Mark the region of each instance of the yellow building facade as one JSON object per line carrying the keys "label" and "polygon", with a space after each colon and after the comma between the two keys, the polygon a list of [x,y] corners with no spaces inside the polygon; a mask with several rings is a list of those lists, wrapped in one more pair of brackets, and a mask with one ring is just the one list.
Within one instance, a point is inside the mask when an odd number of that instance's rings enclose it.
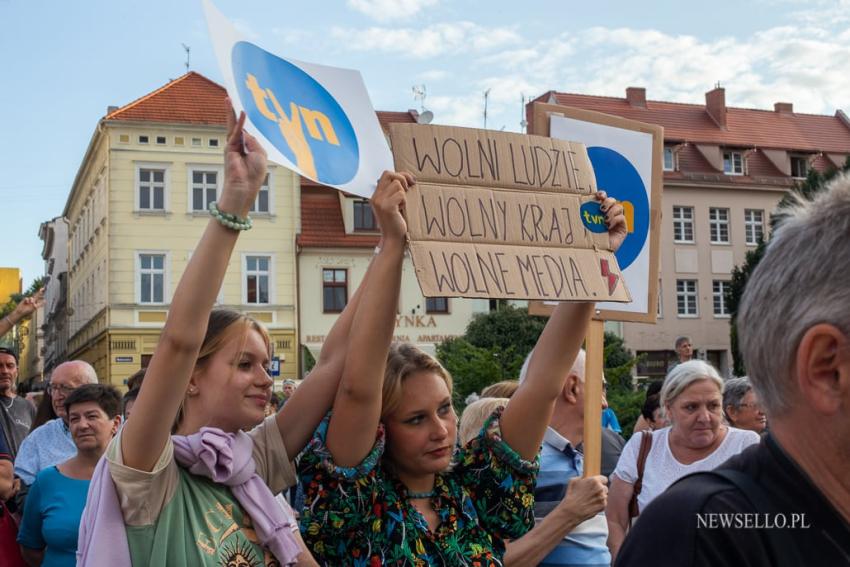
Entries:
{"label": "yellow building facade", "polygon": [[0,267],[0,304],[4,304],[8,302],[13,294],[21,293],[22,289],[21,274],[19,268],[7,267]]}
{"label": "yellow building facade", "polygon": [[[157,344],[175,288],[210,217],[206,209],[209,202],[216,199],[223,182],[223,147],[225,143],[225,91],[221,86],[192,71],[132,103],[109,111],[97,126],[70,193],[64,213],[69,222],[68,293],[69,338],[68,359],[83,359],[93,364],[102,381],[121,386],[129,376],[147,364]],[[274,355],[281,360],[279,380],[296,377],[298,365],[296,295],[295,235],[298,231],[300,201],[297,176],[282,167],[270,166],[268,179],[253,209],[254,228],[240,236],[216,303],[250,314],[266,325],[272,338]]]}

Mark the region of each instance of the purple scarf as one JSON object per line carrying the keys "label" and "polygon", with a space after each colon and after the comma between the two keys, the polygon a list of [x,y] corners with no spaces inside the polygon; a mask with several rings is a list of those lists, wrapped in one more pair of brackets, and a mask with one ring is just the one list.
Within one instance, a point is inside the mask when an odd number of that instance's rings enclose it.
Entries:
{"label": "purple scarf", "polygon": [[[228,486],[237,500],[252,520],[261,545],[267,547],[283,566],[294,564],[301,550],[292,530],[296,523],[290,509],[285,511],[276,501],[268,487],[256,473],[252,452],[253,442],[245,432],[227,433],[215,428],[204,427],[197,433],[187,436],[172,436],[176,462],[193,474],[207,477],[217,483]],[[105,565],[120,567],[131,567],[129,549],[124,522],[117,493],[108,470],[108,464],[104,455],[99,462],[94,472],[80,525],[77,556],[77,567],[99,567]]]}

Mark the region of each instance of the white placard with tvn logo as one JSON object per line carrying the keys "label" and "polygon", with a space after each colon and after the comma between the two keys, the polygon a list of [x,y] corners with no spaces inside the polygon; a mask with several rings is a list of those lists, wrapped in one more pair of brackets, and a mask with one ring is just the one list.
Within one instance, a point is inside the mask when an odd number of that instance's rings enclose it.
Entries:
{"label": "white placard with tvn logo", "polygon": [[266,150],[270,159],[314,181],[365,197],[370,197],[382,172],[392,168],[392,157],[359,71],[324,66],[279,57],[243,39],[235,28],[215,7],[209,0],[203,0],[211,37],[229,96],[237,113],[244,110],[247,116],[246,129],[257,138]]}

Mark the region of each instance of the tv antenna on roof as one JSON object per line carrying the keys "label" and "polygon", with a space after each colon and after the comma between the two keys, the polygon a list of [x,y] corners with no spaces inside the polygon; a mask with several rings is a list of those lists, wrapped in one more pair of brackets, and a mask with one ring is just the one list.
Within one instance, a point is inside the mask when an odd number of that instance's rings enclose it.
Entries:
{"label": "tv antenna on roof", "polygon": [[185,65],[187,73],[188,72],[190,67],[190,55],[191,47],[185,44],[186,43],[181,43],[182,46],[186,53],[186,60]]}
{"label": "tv antenna on roof", "polygon": [[488,128],[487,127],[488,106],[488,102],[490,91],[491,93],[491,88],[484,91],[484,110],[483,114],[484,122],[484,129]]}
{"label": "tv antenna on roof", "polygon": [[521,119],[520,124],[522,133],[526,133],[528,122],[526,118],[526,114],[525,110],[526,100],[524,93],[521,93]]}
{"label": "tv antenna on roof", "polygon": [[421,124],[429,124],[433,119],[433,113],[425,108],[424,101],[427,95],[425,84],[415,85],[412,88],[414,99],[420,101],[420,111],[417,122]]}

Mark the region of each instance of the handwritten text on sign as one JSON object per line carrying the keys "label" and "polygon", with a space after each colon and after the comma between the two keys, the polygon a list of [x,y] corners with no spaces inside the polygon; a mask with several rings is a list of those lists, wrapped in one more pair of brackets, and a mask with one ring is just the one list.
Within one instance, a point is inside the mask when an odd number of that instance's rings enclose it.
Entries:
{"label": "handwritten text on sign", "polygon": [[616,261],[609,248],[603,215],[594,202],[595,178],[583,145],[548,138],[448,127],[392,124],[391,135],[396,169],[411,171],[418,181],[408,194],[406,213],[412,258],[423,294],[430,297],[482,297],[495,298],[629,301],[629,295],[621,280]]}

